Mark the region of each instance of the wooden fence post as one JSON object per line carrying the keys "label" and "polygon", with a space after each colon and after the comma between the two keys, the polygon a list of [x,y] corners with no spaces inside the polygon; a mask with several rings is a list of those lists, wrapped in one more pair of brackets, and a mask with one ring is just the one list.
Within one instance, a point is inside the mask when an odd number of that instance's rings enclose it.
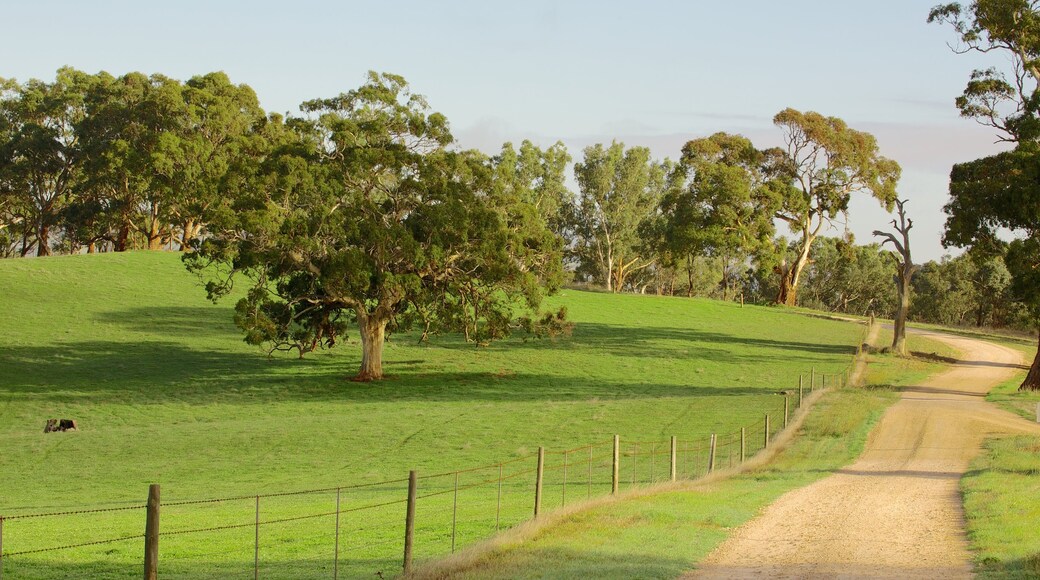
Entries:
{"label": "wooden fence post", "polygon": [[410,572],[412,563],[415,518],[417,487],[417,472],[414,470],[410,470],[409,477],[407,503],[403,569],[405,573]]}
{"label": "wooden fence post", "polygon": [[144,571],[144,580],[157,580],[159,548],[160,484],[150,484],[149,489],[146,516]]}
{"label": "wooden fence post", "polygon": [[740,461],[741,465],[745,460],[746,454],[746,449],[745,428],[741,426],[740,431]]}
{"label": "wooden fence post", "polygon": [[788,425],[789,407],[789,403],[790,401],[789,396],[785,395],[784,404],[784,413],[783,428],[786,429]]}
{"label": "wooden fence post", "polygon": [[334,562],[333,579],[338,580],[338,564],[339,556],[340,534],[341,497],[341,489],[337,487],[336,494],[335,534]]}
{"label": "wooden fence post", "polygon": [[798,400],[798,406],[799,410],[802,406],[803,396],[803,375],[801,374],[799,375]]}
{"label": "wooden fence post", "polygon": [[764,448],[768,448],[770,436],[769,430],[770,432],[770,417],[767,413],[765,416],[764,435]]}
{"label": "wooden fence post", "polygon": [[452,515],[451,542],[451,553],[455,553],[456,537],[457,513],[457,508],[459,473],[458,471],[455,472],[454,483],[453,508]]}
{"label": "wooden fence post", "polygon": [[537,459],[536,482],[534,512],[534,516],[536,519],[539,515],[541,503],[544,468],[544,447],[539,446],[538,451]]}
{"label": "wooden fence post", "polygon": [[612,495],[617,495],[619,491],[619,468],[620,450],[619,435],[615,435],[613,441],[612,491]]}
{"label": "wooden fence post", "polygon": [[670,481],[675,482],[677,473],[676,465],[677,451],[677,441],[675,436],[671,436],[670,441]]}
{"label": "wooden fence post", "polygon": [[260,518],[260,497],[258,494],[255,499],[255,527],[254,550],[254,580],[258,580],[259,576],[259,540]]}
{"label": "wooden fence post", "polygon": [[708,469],[708,473],[712,473],[714,471],[716,450],[716,434],[712,433],[710,437],[709,460]]}

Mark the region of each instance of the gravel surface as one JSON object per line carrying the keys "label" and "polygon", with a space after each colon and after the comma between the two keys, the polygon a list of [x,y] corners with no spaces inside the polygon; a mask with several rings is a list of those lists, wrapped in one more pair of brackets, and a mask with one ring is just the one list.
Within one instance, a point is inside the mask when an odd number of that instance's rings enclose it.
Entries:
{"label": "gravel surface", "polygon": [[863,455],[853,464],[809,486],[785,494],[759,516],[738,530],[685,578],[971,578],[972,572],[958,483],[987,436],[1002,433],[1040,433],[1039,426],[986,402],[983,397],[992,387],[1007,380],[1023,362],[1019,352],[975,339],[923,331],[919,332],[959,349],[962,362],[916,386],[906,388],[900,400],[889,409],[871,434]]}

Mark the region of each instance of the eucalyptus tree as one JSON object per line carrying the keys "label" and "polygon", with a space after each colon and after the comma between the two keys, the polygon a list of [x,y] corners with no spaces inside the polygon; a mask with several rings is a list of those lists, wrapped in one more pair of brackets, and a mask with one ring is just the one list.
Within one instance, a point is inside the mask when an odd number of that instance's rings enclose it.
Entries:
{"label": "eucalyptus tree", "polygon": [[84,176],[78,201],[71,207],[67,221],[89,246],[103,239],[111,242],[115,251],[129,250],[135,238],[142,238],[149,249],[160,249],[169,237],[169,197],[157,182],[155,162],[165,135],[175,132],[182,109],[181,82],[164,76],[131,72],[115,79],[106,75],[87,94],[87,115],[77,127],[84,153]]}
{"label": "eucalyptus tree", "polygon": [[84,96],[94,79],[85,73],[67,67],[58,70],[54,83],[34,79],[21,83],[6,82],[0,109],[8,135],[0,151],[0,180],[12,197],[11,204],[22,221],[22,255],[27,255],[35,247],[38,256],[51,255],[53,229],[60,227],[60,215],[74,199],[76,186],[81,177],[81,149],[75,127],[85,116]]}
{"label": "eucalyptus tree", "polygon": [[864,315],[877,314],[888,316],[896,310],[897,301],[895,287],[889,284],[882,284],[878,282],[890,277],[887,253],[877,244],[857,245],[851,239],[821,236],[814,247],[812,260],[804,272],[801,300],[806,306],[836,312]]}
{"label": "eucalyptus tree", "polygon": [[[20,226],[23,221],[17,210],[17,199],[8,173],[0,168],[0,257],[7,257],[15,251],[15,241],[19,236]],[[13,119],[8,115],[0,113],[0,155],[10,154],[7,145],[13,137],[15,124]],[[18,83],[0,78],[0,103],[13,97]],[[0,167],[6,167],[9,162],[6,158],[0,157]]]}
{"label": "eucalyptus tree", "polygon": [[562,264],[543,261],[539,251],[553,252],[554,235],[535,231],[542,220],[511,221],[515,216],[538,215],[531,203],[512,199],[520,208],[506,207],[494,191],[493,164],[482,154],[448,150],[453,141],[445,116],[430,110],[424,98],[411,93],[403,77],[371,73],[364,86],[333,98],[308,101],[302,107],[308,116],[286,120],[271,116],[257,131],[269,145],[252,170],[244,172],[249,186],[211,212],[209,235],[193,244],[198,251],[184,255],[189,268],[211,278],[206,287],[212,299],[227,294],[236,275],[245,274],[252,284],[247,296],[236,305],[236,323],[245,331],[247,342],[303,352],[337,343],[351,318],[358,326],[363,351],[358,380],[382,379],[382,352],[388,326],[399,328],[416,319],[406,314],[421,307],[446,324],[461,326],[477,318],[486,339],[499,337],[519,326],[532,327],[534,322],[517,320],[515,313],[536,310],[544,291],[542,281],[558,279]]}
{"label": "eucalyptus tree", "polygon": [[[1013,285],[1021,301],[1029,307],[1035,326],[1040,330],[1040,189],[1037,185],[1040,172],[1040,3],[1034,0],[976,0],[966,5],[955,3],[936,6],[929,15],[929,21],[951,24],[959,37],[959,51],[1001,54],[1012,65],[1005,70],[994,68],[974,71],[962,94],[955,102],[963,115],[995,129],[999,138],[1015,145],[1014,150],[955,166],[951,172],[950,201],[945,208],[948,215],[944,243],[950,245],[992,248],[998,245],[998,235],[1001,230],[1008,230],[1017,237],[1008,247],[1007,265],[1013,277]],[[1024,390],[1040,390],[1040,345],[1028,374],[1020,388]]]}
{"label": "eucalyptus tree", "polygon": [[564,242],[567,236],[568,210],[574,203],[574,195],[566,185],[566,174],[571,158],[564,144],[558,141],[546,149],[542,149],[528,140],[524,140],[518,150],[510,143],[505,143],[498,154],[491,159],[495,169],[493,188],[498,196],[509,196],[534,208],[542,221]]}
{"label": "eucalyptus tree", "polygon": [[669,175],[669,187],[659,203],[660,223],[657,227],[658,247],[675,262],[684,263],[688,278],[688,293],[692,293],[695,265],[699,256],[743,262],[763,249],[771,246],[774,229],[772,218],[775,208],[776,193],[771,190],[782,186],[773,161],[777,158],[777,151],[759,151],[743,136],[717,133],[712,136],[687,142],[683,148],[682,156]]}
{"label": "eucalyptus tree", "polygon": [[252,88],[247,85],[234,85],[223,71],[193,77],[184,83],[181,89],[177,121],[173,129],[161,135],[158,150],[152,157],[157,182],[168,199],[169,220],[175,224],[173,235],[183,250],[199,236],[207,221],[210,210],[221,198],[226,178],[233,166],[241,162],[240,157],[250,155],[249,141],[253,128],[264,119],[264,113]]}
{"label": "eucalyptus tree", "polygon": [[890,211],[896,197],[895,187],[900,175],[900,168],[897,163],[880,155],[875,138],[870,134],[849,128],[843,120],[813,112],[801,112],[788,108],[774,116],[774,122],[783,132],[790,186],[779,191],[776,218],[785,222],[797,237],[797,250],[792,259],[782,258],[776,267],[781,279],[776,300],[778,304],[795,305],[802,272],[810,260],[813,243],[839,215],[847,213],[851,194],[866,193],[877,199]]}
{"label": "eucalyptus tree", "polygon": [[640,224],[652,214],[662,196],[671,163],[653,161],[648,147],[625,148],[623,144],[615,142],[608,147],[598,144],[585,148],[583,160],[574,166],[575,176],[579,186],[579,197],[574,208],[574,249],[585,271],[604,283],[608,291],[621,291],[633,273],[650,266],[656,259],[644,249],[639,230]]}

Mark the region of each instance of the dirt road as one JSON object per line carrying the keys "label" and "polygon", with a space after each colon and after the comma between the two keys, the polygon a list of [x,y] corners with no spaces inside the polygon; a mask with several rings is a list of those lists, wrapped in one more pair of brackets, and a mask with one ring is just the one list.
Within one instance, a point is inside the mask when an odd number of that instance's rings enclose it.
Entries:
{"label": "dirt road", "polygon": [[1023,357],[1011,349],[976,340],[937,333],[926,333],[930,338],[950,344],[962,352],[962,362],[916,387],[908,388],[900,400],[887,411],[871,435],[861,458],[856,463],[814,484],[785,494],[760,516],[740,529],[687,578],[971,578],[971,569],[958,481],[989,434],[1026,432],[1040,434],[1040,426],[984,402],[984,393],[1010,376]]}

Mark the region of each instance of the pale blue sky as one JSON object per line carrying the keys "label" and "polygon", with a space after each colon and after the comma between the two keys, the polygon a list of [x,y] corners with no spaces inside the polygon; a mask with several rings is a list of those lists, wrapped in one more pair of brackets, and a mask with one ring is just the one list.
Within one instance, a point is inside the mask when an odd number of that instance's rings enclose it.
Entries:
{"label": "pale blue sky", "polygon": [[[937,258],[950,164],[995,152],[993,133],[959,117],[953,104],[972,68],[1003,64],[999,57],[959,56],[947,49],[953,31],[924,21],[934,0],[886,0],[864,3],[812,0],[756,1],[733,3],[698,1],[584,2],[572,1],[316,2],[81,2],[0,0],[5,32],[0,37],[0,77],[49,79],[64,64],[88,71],[161,73],[181,79],[214,70],[225,70],[233,81],[252,85],[266,110],[293,113],[302,100],[335,95],[360,85],[369,69],[399,73],[440,112],[446,114],[461,145],[493,152],[504,142],[528,138],[544,145],[563,139],[576,159],[585,145],[613,139],[652,147],[658,157],[677,157],[684,141],[720,130],[743,133],[761,146],[779,145],[780,134],[771,124],[772,115],[787,106],[842,117],[853,127],[875,133],[884,153],[904,166],[901,195],[912,200],[907,209],[915,220],[913,244],[916,261]],[[859,200],[854,203],[851,228],[862,243],[889,219],[874,201]]]}

